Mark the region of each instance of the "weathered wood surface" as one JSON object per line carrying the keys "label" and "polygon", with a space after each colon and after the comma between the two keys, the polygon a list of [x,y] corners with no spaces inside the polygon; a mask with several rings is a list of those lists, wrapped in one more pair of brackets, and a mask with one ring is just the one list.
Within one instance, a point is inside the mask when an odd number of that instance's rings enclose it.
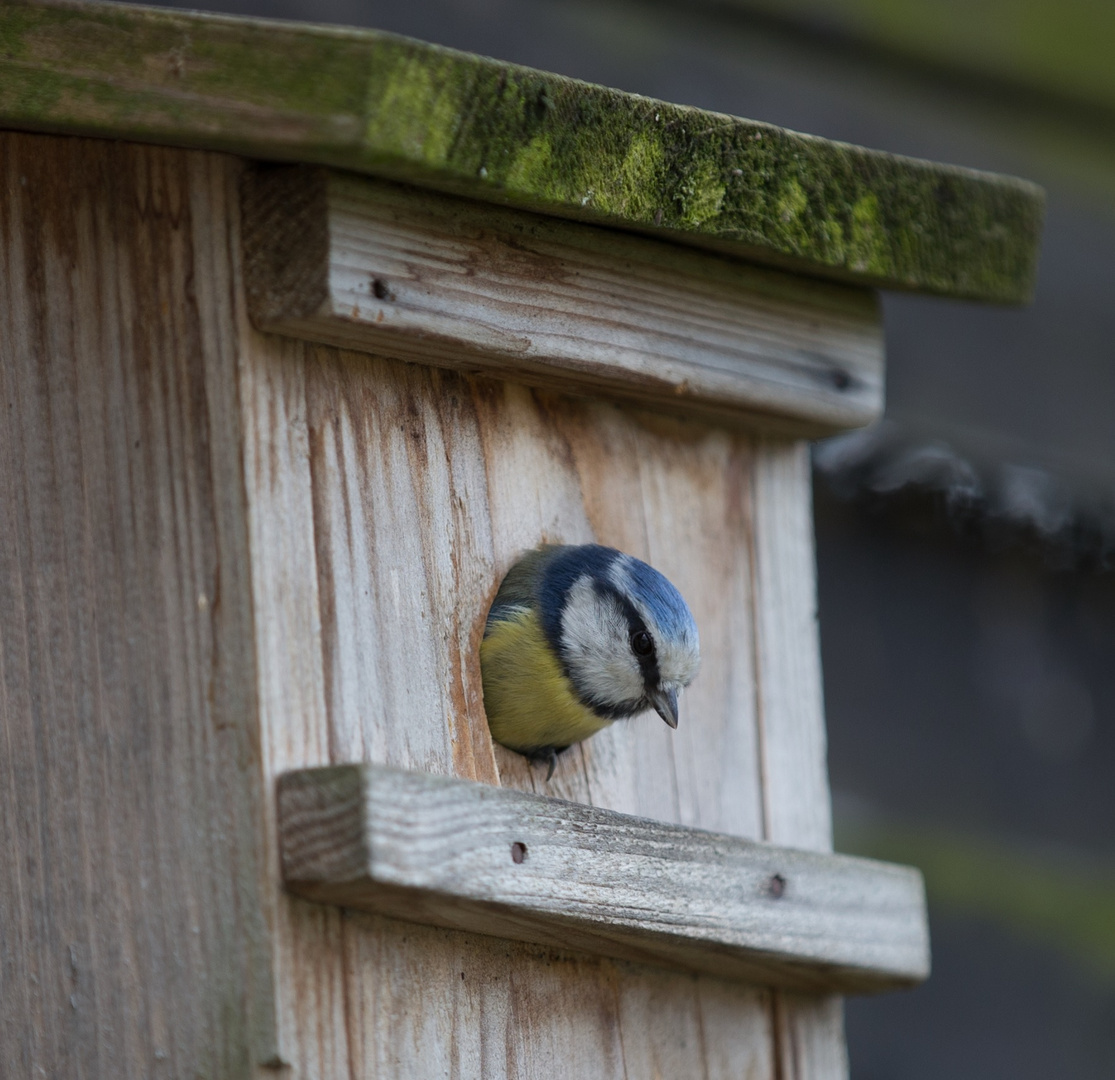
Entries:
{"label": "weathered wood surface", "polygon": [[1032,290],[1042,221],[1043,192],[1024,181],[877,152],[742,119],[658,101],[378,32],[227,18],[70,0],[9,0],[0,6],[0,125],[235,151],[249,157],[327,164],[593,223],[654,233],[803,272],[867,284],[1010,302],[1026,301]]}
{"label": "weathered wood surface", "polygon": [[[257,578],[257,627],[299,624],[319,638],[322,650],[299,648],[295,633],[282,648],[260,650],[261,680],[272,686],[269,776],[306,765],[367,761],[539,791],[591,805],[757,839],[765,835],[755,644],[756,519],[782,505],[793,528],[808,527],[809,480],[802,449],[735,431],[383,359],[251,333],[241,377],[254,388],[245,420],[261,458],[247,476],[253,537],[281,529],[286,506],[313,504],[313,549],[273,538],[271,550],[288,562]],[[427,1061],[464,1075],[550,1075],[759,1077],[828,1080],[842,1076],[843,1050],[839,1011],[808,998],[776,1003],[770,992],[708,976],[666,972],[328,908],[288,897],[282,905],[292,924],[289,978],[282,980],[285,1058],[307,1073],[350,1059],[387,1077],[423,1076]],[[476,647],[491,594],[518,553],[544,539],[573,542],[596,538],[659,565],[685,594],[702,628],[703,672],[685,696],[679,730],[645,719],[616,725],[563,756],[551,784],[518,756],[492,745],[484,719]],[[793,557],[766,568],[766,581],[793,580],[787,635],[817,669],[811,535],[789,540]],[[322,686],[324,720],[283,707],[312,684]],[[821,722],[817,696],[796,714],[813,733]],[[816,783],[817,745],[808,743],[812,756],[800,781]],[[827,814],[827,790],[799,796]],[[324,1017],[298,1006],[305,999],[325,1005]],[[772,711],[774,733],[795,714]],[[775,692],[782,667],[768,676],[768,692]],[[772,700],[793,699],[789,686]]]}
{"label": "weathered wood surface", "polygon": [[806,443],[759,439],[754,477],[754,557],[758,719],[763,761],[764,839],[778,844],[818,851],[832,850],[831,802],[828,794],[825,731],[817,617],[809,451]]}
{"label": "weathered wood surface", "polygon": [[[826,743],[816,603],[816,575],[809,454],[806,443],[759,439],[753,476],[752,563],[754,573],[758,728],[761,744],[764,838],[771,842],[823,852],[832,850],[831,802],[827,782]],[[807,997],[776,991],[772,1002],[778,1074],[801,1080],[844,1080],[849,1074],[843,1030],[843,1003],[839,996]]]}
{"label": "weathered wood surface", "polygon": [[548,388],[608,394],[815,435],[870,423],[882,412],[884,355],[878,299],[868,290],[813,281],[609,230],[594,229],[312,167],[256,169],[246,177],[243,204],[245,270],[252,318],[261,329],[462,370],[483,371]]}
{"label": "weathered wood surface", "polygon": [[749,981],[815,992],[869,992],[913,985],[928,976],[928,932],[923,881],[918,870],[862,859],[800,851],[672,825],[524,793],[377,766],[350,765],[295,771],[280,777],[278,803],[281,857],[286,888],[308,898],[424,923]]}
{"label": "weathered wood surface", "polygon": [[[777,789],[827,828],[819,706],[780,712],[794,674],[755,647],[765,603],[792,604],[782,624],[791,647],[815,651],[810,536],[777,543],[778,504],[795,530],[808,528],[808,475],[800,448],[737,431],[258,333],[249,323],[239,281],[239,161],[93,141],[6,136],[4,379],[3,476],[1,839],[12,874],[0,879],[2,1060],[38,1064],[50,1075],[242,1074],[254,1062],[288,1066],[291,1077],[525,1076],[839,1078],[839,1013],[832,1005],[730,982],[333,909],[282,894],[274,826],[274,779],[285,770],[367,760],[558,795],[590,805],[760,839],[783,811],[765,792],[773,767],[763,758],[786,722],[802,726],[810,754],[798,779],[784,760]],[[651,720],[619,724],[565,755],[551,784],[488,738],[475,651],[489,597],[518,552],[540,541],[598,538],[657,564],[686,594],[701,627],[705,661],[676,733]]]}
{"label": "weathered wood surface", "polygon": [[210,155],[98,141],[0,133],[0,874],[0,1073],[7,1077],[55,1077],[246,1076],[277,1053],[267,908],[273,890],[262,874],[264,816],[236,365],[235,294],[226,163]]}
{"label": "weathered wood surface", "polygon": [[[242,378],[255,465],[246,473],[252,532],[280,561],[256,576],[257,632],[272,644],[260,649],[261,685],[269,685],[268,775],[322,762],[371,760],[530,789],[540,778],[517,756],[493,747],[484,720],[475,650],[489,598],[516,553],[540,539],[600,536],[635,552],[685,550],[694,560],[681,581],[691,602],[699,604],[708,641],[702,678],[687,694],[681,731],[638,721],[616,727],[564,759],[548,791],[636,813],[758,836],[761,819],[750,663],[749,569],[743,560],[749,437],[653,416],[632,416],[612,405],[570,400],[430,369],[249,333]],[[648,969],[327,908],[287,896],[279,913],[291,930],[282,954],[290,965],[279,983],[284,1058],[304,1075],[329,1075],[351,1060],[386,1077],[424,1076],[430,1061],[467,1075],[522,1076],[544,1068],[553,1075],[772,1077],[774,1045],[770,993],[714,978]],[[279,537],[287,506],[313,504],[313,550],[300,537]],[[322,686],[325,720],[291,707],[314,684]],[[296,625],[321,641],[320,653],[279,628]],[[701,570],[713,563],[722,567],[716,579]]]}

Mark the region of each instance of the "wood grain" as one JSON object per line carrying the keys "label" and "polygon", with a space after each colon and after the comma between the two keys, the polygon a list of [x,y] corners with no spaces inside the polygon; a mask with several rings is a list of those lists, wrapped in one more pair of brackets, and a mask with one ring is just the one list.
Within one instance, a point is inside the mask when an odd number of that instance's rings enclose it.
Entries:
{"label": "wood grain", "polygon": [[[365,760],[564,796],[588,805],[757,839],[786,820],[823,842],[827,810],[820,704],[782,709],[815,646],[807,476],[801,447],[735,429],[262,334],[248,323],[242,288],[237,159],[72,139],[4,135],[0,331],[0,485],[0,854],[13,872],[0,877],[0,1057],[15,1070],[69,1076],[250,1075],[257,1066],[288,1069],[290,1077],[425,1076],[440,1061],[460,1075],[837,1077],[842,1053],[837,1005],[726,981],[326,908],[281,892],[272,783],[284,770]],[[691,601],[705,641],[705,668],[685,698],[678,732],[651,720],[618,724],[563,757],[552,784],[489,740],[475,652],[488,600],[518,552],[540,541],[597,538],[657,564]],[[805,657],[791,663],[758,646],[769,632]],[[773,753],[802,739],[805,755]]]}
{"label": "wood grain", "polygon": [[917,870],[866,860],[776,847],[497,788],[375,766],[354,765],[289,772],[279,782],[280,847],[286,888],[308,898],[436,925],[749,981],[810,991],[869,992],[916,984],[928,974],[928,936],[923,882]]}
{"label": "wood grain", "polygon": [[253,319],[262,329],[437,365],[492,373],[549,388],[608,394],[816,435],[865,424],[881,415],[883,396],[883,342],[877,299],[866,290],[813,281],[658,242],[319,169],[266,168],[247,174],[244,190],[245,271]]}
{"label": "wood grain", "polygon": [[[351,1075],[394,1079],[435,1075],[503,1080],[544,1076],[630,1078],[697,1077],[709,1080],[773,1077],[773,1045],[767,994],[707,976],[685,975],[558,951],[346,911],[346,926],[351,933],[350,1002],[354,1017]],[[434,1000],[419,1000],[414,981],[420,978],[435,989]]]}
{"label": "wood grain", "polygon": [[[805,443],[771,439],[757,439],[753,476],[752,528],[758,723],[764,798],[764,837],[771,842],[826,852],[832,849],[831,804],[827,780],[826,741],[821,680],[809,451]],[[787,1080],[847,1080],[848,1064],[843,1033],[843,1003],[838,996],[806,997],[775,992],[772,1002],[778,1072]]]}
{"label": "wood grain", "polygon": [[[267,444],[273,416],[304,417],[308,452],[287,457],[287,492],[299,488],[314,506],[314,557],[288,552],[290,564],[256,600],[262,621],[293,619],[281,581],[316,572],[322,651],[273,658],[273,678],[297,698],[296,673],[307,658],[323,667],[330,761],[369,760],[555,794],[630,813],[757,838],[763,833],[753,670],[750,540],[753,440],[745,433],[698,424],[319,346],[306,349],[306,366],[279,365],[269,336],[254,334],[244,369],[260,368],[250,418]],[[298,925],[290,953],[297,963],[279,989],[295,1003],[283,1006],[291,1061],[325,1032],[320,1060],[375,1060],[385,1076],[424,1075],[409,1031],[454,1031],[455,1046],[472,1039],[451,1026],[462,992],[442,974],[458,963],[471,986],[499,987],[476,1004],[486,1040],[530,1026],[513,1075],[563,1074],[545,1048],[563,1044],[562,1014],[524,1014],[525,988],[539,984],[568,995],[561,1008],[582,1018],[585,1045],[607,1045],[617,1016],[623,1045],[644,1047],[643,1063],[685,1062],[676,1075],[773,1076],[773,1019],[769,993],[715,978],[657,971],[603,959],[579,959],[580,985],[551,981],[555,955],[458,932],[428,930],[378,917],[341,916],[340,944],[321,927],[309,925],[306,902],[288,897],[283,903]],[[704,670],[685,698],[678,732],[647,720],[618,724],[563,757],[549,786],[517,756],[492,745],[483,712],[476,649],[490,595],[519,551],[540,541],[595,538],[623,547],[663,568],[690,599],[707,642]],[[272,521],[277,488],[248,476],[250,516]],[[311,1031],[300,1000],[332,1002],[329,1020]],[[672,1020],[632,1028],[648,1000],[660,1001]],[[308,751],[302,763],[289,754],[269,765],[268,775],[321,760]],[[297,733],[303,720],[276,709],[275,722]],[[370,1032],[400,1040],[370,1051]],[[397,986],[404,1000],[368,990],[385,984]],[[344,971],[346,991],[337,993],[336,971]],[[407,1013],[403,1028],[385,1009]]]}
{"label": "wood grain", "polygon": [[[267,777],[264,793],[268,827],[262,846],[269,886],[267,911],[272,937],[278,1045],[275,1061],[291,1066],[293,1077],[348,1077],[341,912],[289,899],[281,894],[273,776],[289,766],[326,763],[331,760],[321,659],[321,617],[315,562],[313,507],[309,489],[298,481],[308,465],[309,444],[305,408],[305,381],[310,349],[300,341],[260,335],[251,328],[243,303],[237,306],[240,355],[240,399],[243,404],[243,483],[249,503],[247,528],[251,550],[251,573],[262,758]],[[240,162],[226,158],[224,171],[227,188],[235,197],[241,173]],[[234,198],[229,227],[238,238],[237,204]]]}
{"label": "wood grain", "polygon": [[264,825],[246,514],[241,470],[231,246],[237,242],[223,198],[225,169],[220,157],[90,140],[2,133],[0,140],[0,759],[0,1057],[5,1075],[66,1077],[243,1076],[276,1056],[264,857]]}
{"label": "wood grain", "polygon": [[831,806],[827,781],[826,747],[817,610],[809,451],[806,443],[759,439],[754,464],[754,574],[758,699],[764,794],[764,838],[776,843],[820,851],[832,850]]}

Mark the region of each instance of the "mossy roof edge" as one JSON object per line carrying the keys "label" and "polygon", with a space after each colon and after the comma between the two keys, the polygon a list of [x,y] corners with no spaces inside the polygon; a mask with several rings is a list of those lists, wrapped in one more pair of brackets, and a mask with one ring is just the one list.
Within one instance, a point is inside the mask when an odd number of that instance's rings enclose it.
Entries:
{"label": "mossy roof edge", "polygon": [[1043,192],[1026,181],[872,151],[747,120],[667,103],[384,33],[66,0],[9,0],[0,6],[0,126],[140,140],[229,151],[260,158],[329,164],[480,199],[614,227],[646,232],[803,272],[868,285],[1007,303],[1025,302],[1032,294],[1043,213]]}

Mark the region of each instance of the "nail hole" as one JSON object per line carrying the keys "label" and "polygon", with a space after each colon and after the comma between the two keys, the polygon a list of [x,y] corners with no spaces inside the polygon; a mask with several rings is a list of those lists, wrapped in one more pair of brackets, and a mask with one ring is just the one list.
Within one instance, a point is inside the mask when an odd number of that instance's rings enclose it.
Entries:
{"label": "nail hole", "polygon": [[514,842],[511,846],[511,856],[514,863],[521,864],[525,859],[527,852],[526,845],[520,842]]}
{"label": "nail hole", "polygon": [[385,282],[378,278],[374,278],[372,282],[372,292],[377,299],[384,300],[395,300],[394,294],[390,290]]}
{"label": "nail hole", "polygon": [[835,388],[842,391],[848,388],[851,383],[851,376],[842,369],[836,368],[831,373],[832,382]]}
{"label": "nail hole", "polygon": [[767,889],[769,895],[774,898],[781,898],[784,894],[786,886],[786,879],[780,874],[775,874],[768,880]]}

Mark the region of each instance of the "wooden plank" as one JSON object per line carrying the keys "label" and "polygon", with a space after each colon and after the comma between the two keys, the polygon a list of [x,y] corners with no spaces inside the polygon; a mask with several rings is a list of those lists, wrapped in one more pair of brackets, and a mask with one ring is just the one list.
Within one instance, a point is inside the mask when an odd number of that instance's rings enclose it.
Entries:
{"label": "wooden plank", "polygon": [[751,121],[672,104],[374,31],[217,17],[71,0],[9,0],[0,6],[0,125],[231,151],[253,158],[321,163],[608,226],[646,231],[807,273],[865,284],[1021,303],[1032,292],[1043,207],[1042,190],[1024,181],[864,149]]}
{"label": "wooden plank", "polygon": [[745,980],[809,990],[871,991],[915,984],[928,974],[928,940],[923,882],[917,870],[856,858],[803,852],[665,824],[529,794],[382,767],[350,765],[288,773],[279,782],[280,841],[285,887],[308,898],[426,923]]}
{"label": "wooden plank", "polygon": [[[278,565],[254,577],[260,621],[302,619],[287,590],[316,573],[321,647],[306,648],[293,633],[266,632],[282,649],[260,653],[273,681],[267,775],[318,762],[322,738],[334,763],[365,759],[556,794],[590,804],[755,838],[762,830],[755,730],[748,510],[752,439],[744,433],[321,346],[276,352],[278,338],[253,332],[241,362],[253,370],[246,423],[267,453],[278,417],[297,453],[277,447],[283,475],[257,466],[244,474],[254,531]],[[457,1062],[465,1075],[651,1078],[655,1061],[671,1063],[670,1075],[774,1079],[770,993],[737,982],[674,972],[351,913],[324,906],[285,894],[281,902],[293,928],[289,968],[281,985],[284,1059],[308,1075],[336,1075],[341,1061],[374,1062],[377,1077],[425,1077],[429,1060]],[[682,727],[674,733],[653,718],[616,725],[563,757],[550,785],[519,756],[492,745],[483,711],[476,651],[488,600],[516,555],[541,539],[587,540],[595,537],[651,560],[676,581],[697,613],[705,640],[702,676],[686,693]],[[294,490],[313,505],[315,556],[276,536]],[[303,700],[306,662],[321,663],[327,715],[323,732],[315,711],[292,716],[282,702]],[[648,1000],[657,1004],[656,1023],[644,1023]]]}
{"label": "wooden plank", "polygon": [[247,1076],[276,1057],[276,1035],[263,851],[266,828],[257,722],[254,632],[241,465],[232,247],[221,161],[210,155],[92,140],[0,133],[0,734],[0,1071],[12,1076],[84,1077],[88,1080],[166,1076]]}
{"label": "wooden plank", "polygon": [[774,1080],[768,993],[710,977],[684,974],[431,927],[345,910],[346,930],[350,941],[348,1003],[352,1013],[352,1076],[391,1080],[422,1080],[431,1075],[507,1080],[530,1077],[611,1078],[618,1080],[660,1080],[665,1077],[700,1077],[704,1080]]}
{"label": "wooden plank", "polygon": [[244,192],[244,241],[247,284],[253,319],[261,329],[442,366],[484,371],[551,388],[615,395],[815,434],[868,424],[882,412],[884,354],[878,299],[869,291],[803,279],[656,242],[315,168],[262,169],[248,176]]}
{"label": "wooden plank", "polygon": [[[291,1067],[293,1078],[347,1078],[349,1055],[343,1002],[345,994],[341,912],[291,899],[282,892],[275,813],[275,775],[287,768],[331,761],[325,704],[320,601],[317,586],[313,504],[308,483],[308,439],[304,389],[312,349],[301,341],[259,334],[250,326],[240,280],[235,295],[240,354],[239,393],[243,416],[243,486],[247,496],[262,765],[267,777],[263,795],[270,817],[262,854],[270,886],[266,909],[272,934],[278,1044],[275,1060]],[[231,193],[228,230],[238,240],[239,187],[244,164],[235,158],[218,158]]]}
{"label": "wooden plank", "polygon": [[824,720],[817,605],[809,446],[805,443],[771,439],[759,441],[754,462],[754,552],[756,641],[765,820],[764,839],[820,852],[832,850],[831,802],[827,776],[827,739]]}
{"label": "wooden plank", "polygon": [[[809,449],[806,443],[762,438],[756,444],[752,481],[754,604],[759,728],[764,810],[764,837],[772,842],[826,853],[832,849],[831,803],[828,784],[816,594],[816,576]],[[848,1064],[843,1033],[843,1002],[839,996],[808,997],[777,992],[773,999],[773,1021],[779,1074],[787,1080],[847,1080]]]}
{"label": "wooden plank", "polygon": [[849,1075],[849,1063],[844,1032],[844,998],[837,995],[800,995],[785,991],[775,991],[772,996],[772,1009],[774,1020],[775,1053],[780,1075],[791,1080],[845,1080]]}

